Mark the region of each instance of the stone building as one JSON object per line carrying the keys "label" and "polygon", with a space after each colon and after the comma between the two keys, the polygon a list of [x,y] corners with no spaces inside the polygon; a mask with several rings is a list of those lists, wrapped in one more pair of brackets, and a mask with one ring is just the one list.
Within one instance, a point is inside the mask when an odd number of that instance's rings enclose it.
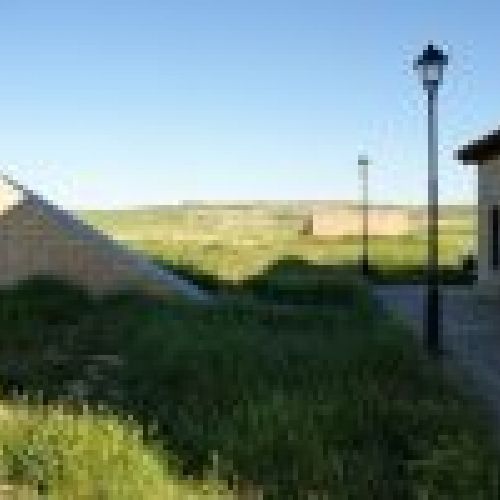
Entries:
{"label": "stone building", "polygon": [[160,269],[139,252],[135,252],[41,197],[4,175],[0,175],[0,286],[9,286],[22,279],[38,275],[47,275],[67,280],[84,286],[92,293],[97,295],[119,289],[132,288],[156,295],[175,293],[194,298],[204,298],[202,292],[190,283],[167,271]]}
{"label": "stone building", "polygon": [[475,165],[477,169],[477,238],[478,252],[477,289],[481,292],[498,294],[500,290],[500,128],[464,146],[456,152],[457,159],[465,164]]}

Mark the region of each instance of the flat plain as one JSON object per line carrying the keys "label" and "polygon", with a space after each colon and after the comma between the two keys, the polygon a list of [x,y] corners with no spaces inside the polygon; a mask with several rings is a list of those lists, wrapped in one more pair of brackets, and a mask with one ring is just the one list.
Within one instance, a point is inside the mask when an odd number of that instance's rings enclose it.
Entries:
{"label": "flat plain", "polygon": [[[267,267],[287,258],[302,259],[311,263],[352,267],[359,259],[361,251],[361,236],[323,237],[303,234],[303,229],[311,211],[318,206],[324,209],[332,207],[332,203],[273,203],[247,204],[241,203],[230,205],[204,204],[189,204],[167,207],[157,207],[111,212],[102,211],[84,212],[82,216],[115,238],[158,259],[174,265],[178,268],[191,267],[229,281],[240,282],[263,271]],[[402,279],[412,274],[421,274],[426,262],[427,240],[425,225],[420,224],[417,229],[406,234],[369,237],[369,255],[372,266],[378,268],[382,275],[401,275]],[[472,206],[446,206],[441,209],[440,226],[440,263],[444,268],[459,269],[467,255],[476,253],[475,214]],[[425,218],[425,208],[399,206],[394,208],[417,219]],[[356,207],[353,203],[335,203],[333,208]]]}

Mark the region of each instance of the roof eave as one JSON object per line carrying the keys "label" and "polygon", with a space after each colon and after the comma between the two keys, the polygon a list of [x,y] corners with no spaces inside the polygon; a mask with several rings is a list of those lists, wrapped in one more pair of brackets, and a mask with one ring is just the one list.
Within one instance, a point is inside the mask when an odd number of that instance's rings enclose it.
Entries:
{"label": "roof eave", "polygon": [[496,157],[500,157],[500,129],[493,131],[477,140],[473,141],[456,151],[454,155],[457,160],[466,165],[480,165]]}

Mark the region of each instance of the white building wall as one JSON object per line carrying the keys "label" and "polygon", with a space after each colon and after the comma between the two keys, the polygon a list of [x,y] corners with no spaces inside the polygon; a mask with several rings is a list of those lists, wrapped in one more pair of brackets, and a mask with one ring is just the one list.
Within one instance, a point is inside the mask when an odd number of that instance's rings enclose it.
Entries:
{"label": "white building wall", "polygon": [[500,205],[500,157],[478,165],[478,263],[478,290],[490,293],[495,293],[500,290],[500,270],[495,270],[491,268],[490,261],[490,238],[489,215],[489,207],[494,204]]}

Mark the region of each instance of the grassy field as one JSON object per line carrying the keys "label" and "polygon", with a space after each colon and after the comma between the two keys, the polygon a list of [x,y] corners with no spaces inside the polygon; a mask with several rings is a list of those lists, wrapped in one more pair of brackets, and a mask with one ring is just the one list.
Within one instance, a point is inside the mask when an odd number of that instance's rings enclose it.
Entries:
{"label": "grassy field", "polygon": [[[116,212],[87,212],[82,215],[105,232],[179,269],[196,271],[190,275],[205,273],[233,283],[240,283],[287,258],[301,259],[309,262],[351,268],[357,262],[361,247],[361,238],[354,236],[346,236],[342,238],[321,238],[300,234],[311,206],[304,204],[264,204],[255,206],[184,206]],[[409,234],[390,237],[371,237],[369,250],[371,263],[379,278],[385,277],[406,279],[422,276],[427,252],[426,230],[418,230]],[[463,257],[476,250],[474,214],[471,207],[444,207],[441,212],[440,227],[440,262],[444,270],[460,270]],[[413,212],[423,212],[414,207]]]}
{"label": "grassy field", "polygon": [[[437,362],[424,358],[405,325],[381,313],[368,288],[348,267],[338,265],[344,255],[352,261],[355,242],[316,242],[297,235],[298,215],[279,208],[271,218],[267,206],[265,213],[238,215],[232,224],[217,209],[200,219],[187,210],[172,211],[160,218],[157,210],[129,213],[88,214],[94,223],[160,258],[172,258],[165,266],[189,267],[199,281],[219,290],[224,279],[228,293],[216,304],[195,305],[173,297],[161,301],[126,292],[95,301],[74,286],[45,279],[32,280],[0,293],[0,378],[4,390],[0,432],[0,482],[19,491],[40,492],[50,498],[335,498],[413,499],[436,498],[497,498],[500,473],[500,458],[479,408],[444,377]],[[380,243],[379,256],[402,254],[386,241]],[[455,260],[460,245],[454,235]],[[407,252],[418,263],[417,251]]]}

